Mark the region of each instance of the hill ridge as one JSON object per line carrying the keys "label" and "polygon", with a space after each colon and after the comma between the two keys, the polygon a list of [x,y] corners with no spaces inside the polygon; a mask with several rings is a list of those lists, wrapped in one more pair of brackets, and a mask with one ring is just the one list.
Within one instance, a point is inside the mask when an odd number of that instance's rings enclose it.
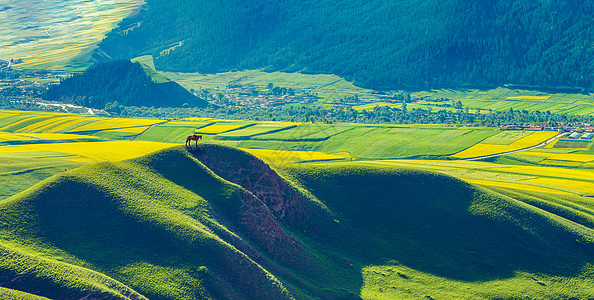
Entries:
{"label": "hill ridge", "polygon": [[[126,299],[119,290],[150,299],[348,299],[357,298],[364,284],[361,270],[369,266],[403,266],[442,278],[475,285],[503,278],[516,278],[518,272],[564,276],[578,282],[594,257],[593,229],[549,213],[502,194],[489,191],[445,175],[421,171],[360,166],[328,165],[323,166],[287,165],[275,170],[255,157],[235,148],[201,143],[196,152],[177,146],[131,160],[90,165],[55,176],[22,193],[0,202],[0,251],[9,245],[47,262],[48,268],[60,269],[65,264],[86,268],[104,280],[81,284],[87,273],[60,278],[55,271],[41,286],[37,276],[30,285],[10,285],[21,274],[34,274],[35,262],[24,262],[21,271],[11,273],[16,267],[11,260],[0,260],[0,287],[51,298],[58,292],[67,295],[100,291],[105,299]],[[10,244],[11,239],[28,247]],[[552,286],[547,295],[557,292]],[[519,292],[510,291],[511,298]]]}

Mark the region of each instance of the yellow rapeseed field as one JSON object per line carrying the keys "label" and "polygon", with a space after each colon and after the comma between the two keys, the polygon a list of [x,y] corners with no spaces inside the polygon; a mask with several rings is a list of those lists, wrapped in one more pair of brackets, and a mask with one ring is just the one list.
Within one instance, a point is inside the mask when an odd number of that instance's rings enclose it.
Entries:
{"label": "yellow rapeseed field", "polygon": [[105,130],[108,132],[119,132],[124,133],[139,134],[141,133],[150,127],[151,126],[145,126],[141,127],[133,127],[116,129],[110,130]]}
{"label": "yellow rapeseed field", "polygon": [[219,119],[213,119],[205,117],[192,117],[188,118],[185,118],[179,121],[207,121],[211,122],[220,121]]}
{"label": "yellow rapeseed field", "polygon": [[[57,126],[61,124],[67,123],[73,120],[77,120],[83,118],[79,116],[67,116],[63,117],[58,117],[46,120],[40,121],[22,128],[15,132],[45,132],[48,128]],[[84,118],[87,119],[89,118]]]}
{"label": "yellow rapeseed field", "polygon": [[195,131],[196,133],[215,134],[222,133],[231,130],[239,128],[245,126],[245,124],[238,125],[224,124],[214,124],[203,128],[197,129]]}
{"label": "yellow rapeseed field", "polygon": [[266,162],[270,164],[278,164],[299,162],[304,161],[327,160],[350,159],[350,155],[347,153],[343,153],[329,154],[321,152],[311,151],[287,151],[281,150],[259,149],[241,149],[252,154],[256,156]]}
{"label": "yellow rapeseed field", "polygon": [[25,140],[29,140],[32,139],[24,136],[18,135],[17,135],[10,133],[4,133],[0,132],[0,141],[16,141]]}
{"label": "yellow rapeseed field", "polygon": [[525,174],[540,176],[546,176],[561,177],[573,179],[589,179],[594,178],[594,172],[585,170],[568,169],[552,167],[530,166],[506,166],[504,167],[496,168],[496,170],[500,170],[505,172]]}
{"label": "yellow rapeseed field", "polygon": [[547,131],[537,131],[508,145],[487,144],[479,143],[465,150],[455,154],[451,157],[460,158],[470,158],[490,155],[508,152],[522,149],[537,145],[550,139],[558,134],[557,132]]}
{"label": "yellow rapeseed field", "polygon": [[85,135],[66,134],[52,133],[32,133],[30,134],[20,134],[23,136],[28,136],[40,139],[55,140],[62,140],[81,139],[98,139],[98,137]]}
{"label": "yellow rapeseed field", "polygon": [[550,178],[537,178],[535,179],[526,180],[527,182],[539,184],[543,185],[560,187],[568,190],[582,192],[579,194],[594,194],[594,181],[590,182],[583,181],[562,179]]}
{"label": "yellow rapeseed field", "polygon": [[70,132],[88,131],[109,130],[125,128],[147,126],[163,122],[162,120],[140,119],[114,118],[107,119],[101,119],[95,122],[83,125],[69,131]]}
{"label": "yellow rapeseed field", "polygon": [[0,131],[7,130],[5,129],[9,128],[13,126],[16,126],[23,123],[36,119],[38,119],[46,117],[47,116],[33,116],[26,118],[9,124],[1,128],[0,127]]}
{"label": "yellow rapeseed field", "polygon": [[166,148],[173,146],[177,146],[177,144],[173,144],[145,141],[108,141],[104,142],[82,142],[62,143],[40,144],[33,144],[3,147],[0,147],[0,153],[9,153],[40,152],[46,151],[59,152],[76,156],[65,157],[60,159],[84,162],[117,161],[134,158],[144,155]]}
{"label": "yellow rapeseed field", "polygon": [[546,100],[550,98],[550,96],[514,96],[512,97],[507,97],[507,99],[514,100]]}
{"label": "yellow rapeseed field", "polygon": [[[60,132],[69,127],[74,126],[83,122],[90,120],[92,120],[92,118],[86,117],[79,117],[56,126],[45,131],[47,133],[53,133]],[[97,117],[92,117],[95,118]]]}
{"label": "yellow rapeseed field", "polygon": [[556,153],[536,152],[527,151],[522,153],[524,155],[528,155],[535,156],[544,157],[548,159],[566,161],[583,162],[587,162],[594,161],[594,155],[588,154],[583,154],[561,153]]}
{"label": "yellow rapeseed field", "polygon": [[485,180],[476,179],[460,178],[465,181],[473,184],[500,187],[516,189],[529,191],[550,193],[555,194],[571,195],[575,195],[575,194],[550,188],[525,184],[509,182],[505,182]]}
{"label": "yellow rapeseed field", "polygon": [[189,127],[193,127],[197,128],[211,123],[213,122],[199,122],[181,121],[175,121],[171,122],[167,122],[166,125],[167,126],[172,126]]}
{"label": "yellow rapeseed field", "polygon": [[0,119],[11,116],[16,115],[13,113],[9,113],[4,111],[0,111]]}
{"label": "yellow rapeseed field", "polygon": [[580,166],[584,163],[572,161],[567,161],[555,160],[547,159],[538,163],[541,165],[559,166],[578,167]]}

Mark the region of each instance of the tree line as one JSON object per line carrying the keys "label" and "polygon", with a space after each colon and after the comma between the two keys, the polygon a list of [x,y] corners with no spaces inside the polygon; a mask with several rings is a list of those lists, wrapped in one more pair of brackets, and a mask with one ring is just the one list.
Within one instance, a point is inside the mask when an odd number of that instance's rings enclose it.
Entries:
{"label": "tree line", "polygon": [[484,126],[498,126],[502,124],[545,123],[553,124],[561,122],[570,123],[574,122],[589,123],[594,122],[594,117],[587,115],[553,114],[555,113],[537,111],[529,112],[525,110],[491,111],[476,112],[472,113],[467,110],[450,111],[443,109],[438,111],[418,108],[407,109],[405,105],[400,108],[385,106],[377,106],[370,110],[358,111],[349,106],[328,108],[316,106],[287,106],[264,109],[237,107],[180,108],[128,107],[121,107],[120,116],[131,117],[150,117],[166,119],[174,119],[192,117],[205,117],[227,119],[244,119],[266,121],[306,122],[333,123],[396,124],[460,124],[465,125],[470,124]]}

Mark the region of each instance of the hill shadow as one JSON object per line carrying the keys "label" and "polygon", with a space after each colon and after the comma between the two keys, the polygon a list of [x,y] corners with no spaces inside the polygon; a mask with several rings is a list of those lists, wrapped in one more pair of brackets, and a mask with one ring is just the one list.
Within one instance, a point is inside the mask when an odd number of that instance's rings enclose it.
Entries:
{"label": "hill shadow", "polygon": [[[131,278],[120,270],[139,264],[176,268],[202,283],[196,289],[206,289],[216,298],[249,297],[263,299],[290,298],[277,282],[276,277],[298,298],[346,299],[359,297],[357,292],[363,288],[363,266],[400,264],[418,271],[448,279],[471,282],[510,278],[518,271],[574,277],[594,258],[591,229],[561,218],[502,195],[487,191],[451,177],[430,172],[382,167],[289,165],[278,172],[252,155],[234,148],[202,144],[199,151],[188,152],[183,145],[125,162],[95,164],[53,178],[24,193],[0,203],[3,220],[1,231],[42,240],[64,251],[127,284]],[[151,288],[140,284],[140,292],[155,298],[172,299],[151,293]]]}
{"label": "hill shadow", "polygon": [[287,170],[290,174],[339,216],[343,229],[328,236],[327,244],[364,265],[382,265],[394,260],[413,269],[446,278],[470,282],[507,278],[513,277],[516,271],[535,272],[566,276],[574,276],[594,258],[594,246],[587,238],[593,234],[591,230],[500,195],[494,194],[448,176],[411,170],[392,170],[369,167],[326,167],[292,168]]}

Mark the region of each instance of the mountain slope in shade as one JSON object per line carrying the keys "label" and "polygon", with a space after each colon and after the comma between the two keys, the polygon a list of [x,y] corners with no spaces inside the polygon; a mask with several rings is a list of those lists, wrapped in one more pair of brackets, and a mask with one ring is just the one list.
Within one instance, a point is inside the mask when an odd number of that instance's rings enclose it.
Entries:
{"label": "mountain slope in shade", "polygon": [[510,0],[480,1],[449,0],[445,1],[412,0],[408,1],[350,0],[329,1],[311,0],[291,0],[280,2],[267,0],[231,1],[180,1],[148,0],[140,13],[125,20],[100,43],[95,59],[131,58],[147,54],[153,55],[158,70],[189,72],[213,72],[261,68],[291,72],[335,74],[366,87],[378,89],[450,87],[512,84],[589,89],[594,89],[594,64],[592,60],[594,35],[591,30],[593,25],[594,1],[561,0],[549,1]]}
{"label": "mountain slope in shade", "polygon": [[127,106],[180,107],[185,104],[198,107],[205,107],[207,102],[195,96],[173,81],[162,78],[155,80],[150,76],[140,63],[133,63],[128,60],[119,60],[93,65],[83,72],[62,80],[60,84],[51,86],[42,97],[48,100],[65,102],[95,108],[102,109],[117,102],[117,104]]}
{"label": "mountain slope in shade", "polygon": [[504,278],[513,278],[519,271],[567,277],[579,284],[594,256],[594,232],[583,219],[572,221],[505,196],[484,190],[447,176],[427,172],[371,167],[334,166],[286,166],[280,174],[252,155],[234,148],[205,144],[190,153],[183,147],[170,148],[137,159],[114,163],[99,163],[57,175],[22,193],[0,202],[0,295],[19,294],[61,299],[79,298],[122,299],[340,299],[357,298],[363,287],[362,269],[372,265],[399,264],[440,278],[477,284]]}

